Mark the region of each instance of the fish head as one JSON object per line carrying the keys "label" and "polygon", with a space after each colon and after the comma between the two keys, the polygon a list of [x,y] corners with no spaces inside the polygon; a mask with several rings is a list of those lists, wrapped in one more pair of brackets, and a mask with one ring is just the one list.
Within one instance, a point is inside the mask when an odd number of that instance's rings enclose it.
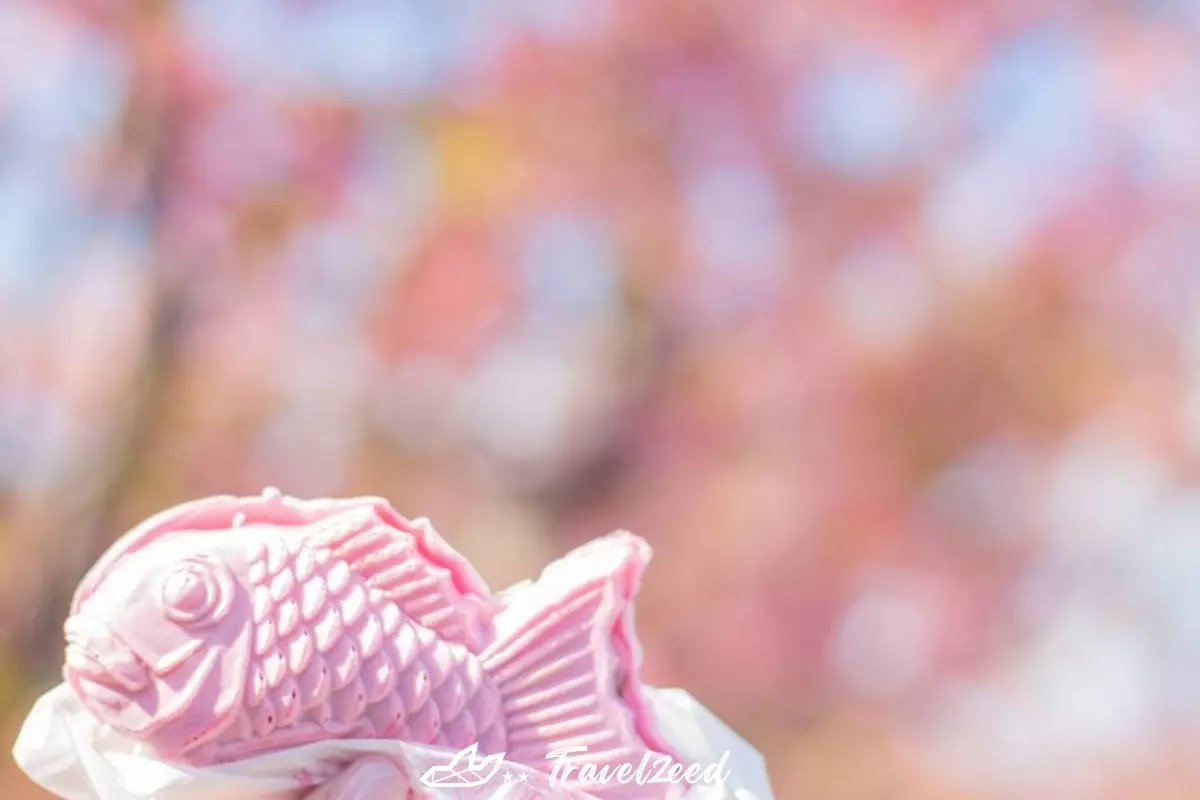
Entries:
{"label": "fish head", "polygon": [[224,553],[191,536],[158,544],[124,558],[67,620],[64,677],[86,708],[116,731],[152,746],[163,758],[179,757],[211,740],[235,721],[242,698],[251,659],[252,607],[242,564],[235,549]]}

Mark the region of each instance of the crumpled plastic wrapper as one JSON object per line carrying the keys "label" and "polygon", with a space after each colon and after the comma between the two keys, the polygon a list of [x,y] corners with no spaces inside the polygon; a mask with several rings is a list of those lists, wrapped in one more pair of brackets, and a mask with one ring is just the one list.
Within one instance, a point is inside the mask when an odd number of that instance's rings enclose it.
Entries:
{"label": "crumpled plastic wrapper", "polygon": [[[548,775],[503,760],[484,784],[473,787],[430,787],[418,781],[432,768],[448,768],[455,754],[443,749],[397,741],[371,740],[344,740],[320,742],[216,767],[190,768],[159,761],[141,745],[116,733],[87,713],[67,685],[59,685],[40,698],[26,720],[13,750],[18,765],[38,784],[66,800],[302,800],[320,796],[319,787],[365,757],[382,756],[400,762],[423,800],[588,800],[590,796],[551,785]],[[729,777],[722,783],[695,782],[685,800],[773,800],[762,756],[683,689],[644,689],[660,731],[686,763],[704,768],[721,763],[720,773]]]}

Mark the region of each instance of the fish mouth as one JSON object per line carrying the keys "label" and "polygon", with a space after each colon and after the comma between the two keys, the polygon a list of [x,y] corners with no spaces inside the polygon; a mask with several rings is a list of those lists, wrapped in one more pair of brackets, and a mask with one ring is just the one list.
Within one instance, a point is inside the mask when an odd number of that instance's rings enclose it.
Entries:
{"label": "fish mouth", "polygon": [[104,625],[72,618],[65,627],[67,642],[64,672],[67,679],[82,697],[92,697],[103,705],[111,707],[118,703],[124,706],[128,695],[145,689],[151,683],[148,669],[141,659],[118,637]]}
{"label": "fish mouth", "polygon": [[77,657],[74,661],[70,658],[64,672],[65,679],[85,705],[91,707],[104,718],[119,714],[132,705],[132,700],[111,681],[97,672],[89,670],[85,672],[79,669]]}

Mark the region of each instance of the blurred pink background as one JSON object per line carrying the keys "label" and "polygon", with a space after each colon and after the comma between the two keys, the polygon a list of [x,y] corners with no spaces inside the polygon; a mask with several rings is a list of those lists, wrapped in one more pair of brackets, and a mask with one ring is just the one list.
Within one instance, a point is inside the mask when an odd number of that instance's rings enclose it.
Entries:
{"label": "blurred pink background", "polygon": [[[67,597],[85,569],[123,530],[165,505],[211,493],[380,494],[409,516],[425,516],[500,589],[589,537],[625,526],[657,548],[638,611],[648,681],[686,687],[763,750],[780,800],[1170,800],[1200,795],[1200,215],[1200,5],[1180,0],[1073,2],[591,0],[11,0],[0,4],[0,708],[9,742],[35,696],[57,680]],[[5,800],[45,797],[6,759],[0,778]]]}

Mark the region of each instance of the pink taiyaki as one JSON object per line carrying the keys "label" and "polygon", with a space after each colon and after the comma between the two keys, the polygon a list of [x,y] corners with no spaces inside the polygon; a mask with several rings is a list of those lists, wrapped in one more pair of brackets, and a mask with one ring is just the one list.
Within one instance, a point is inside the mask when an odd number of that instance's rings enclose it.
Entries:
{"label": "pink taiyaki", "polygon": [[[118,541],[81,581],[67,622],[65,679],[89,711],[118,731],[146,744],[163,759],[198,766],[218,764],[330,738],[389,738],[440,746],[456,752],[477,743],[479,750],[550,773],[549,755],[564,748],[585,746],[563,762],[612,774],[622,765],[678,758],[659,735],[641,694],[639,647],[633,631],[631,603],[650,552],[644,540],[619,532],[584,546],[548,568],[537,582],[512,595],[494,596],[476,571],[423,520],[408,521],[379,498],[301,501],[268,489],[260,498],[213,497],[175,507],[150,518]],[[670,784],[584,784],[565,782],[600,798],[675,798],[687,788]]]}

